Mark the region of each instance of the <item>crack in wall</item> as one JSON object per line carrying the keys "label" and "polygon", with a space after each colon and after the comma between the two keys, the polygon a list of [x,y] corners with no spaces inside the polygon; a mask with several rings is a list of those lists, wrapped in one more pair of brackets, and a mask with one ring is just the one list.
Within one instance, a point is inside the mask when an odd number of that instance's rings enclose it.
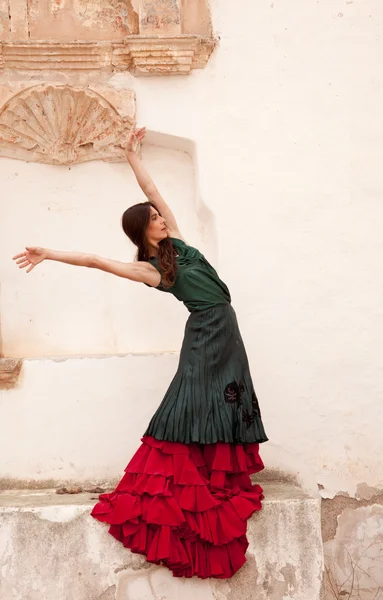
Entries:
{"label": "crack in wall", "polygon": [[27,0],[26,7],[26,11],[27,29],[27,33],[29,40],[31,37],[31,29],[30,25],[31,21],[31,0]]}
{"label": "crack in wall", "polygon": [[88,17],[89,1],[89,0],[85,3],[85,11],[83,13],[83,17],[86,18]]}
{"label": "crack in wall", "polygon": [[110,585],[109,588],[102,593],[101,596],[99,596],[97,600],[115,600],[116,586],[117,585]]}

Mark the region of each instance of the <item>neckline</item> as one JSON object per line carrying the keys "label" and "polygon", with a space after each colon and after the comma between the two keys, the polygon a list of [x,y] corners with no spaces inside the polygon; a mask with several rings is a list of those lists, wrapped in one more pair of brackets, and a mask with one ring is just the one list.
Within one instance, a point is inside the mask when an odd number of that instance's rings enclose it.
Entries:
{"label": "neckline", "polygon": [[[150,256],[148,260],[150,261],[155,260],[159,257],[157,256],[152,256],[151,258]],[[176,255],[176,258],[180,258],[178,257],[180,256],[178,252]]]}

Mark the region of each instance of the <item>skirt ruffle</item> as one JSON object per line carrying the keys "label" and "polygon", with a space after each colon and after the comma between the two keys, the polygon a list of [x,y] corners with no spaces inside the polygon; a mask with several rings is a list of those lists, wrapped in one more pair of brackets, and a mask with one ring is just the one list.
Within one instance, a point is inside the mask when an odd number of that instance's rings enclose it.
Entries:
{"label": "skirt ruffle", "polygon": [[209,578],[230,578],[244,563],[248,542],[246,536],[247,520],[255,511],[260,510],[264,492],[259,485],[253,485],[249,475],[264,469],[257,442],[242,445],[221,442],[206,445],[161,441],[149,436],[143,436],[142,443],[125,470],[125,475],[112,493],[102,494],[92,512],[95,518],[110,525],[110,533],[133,552],[143,554],[149,562],[166,565],[175,576]]}

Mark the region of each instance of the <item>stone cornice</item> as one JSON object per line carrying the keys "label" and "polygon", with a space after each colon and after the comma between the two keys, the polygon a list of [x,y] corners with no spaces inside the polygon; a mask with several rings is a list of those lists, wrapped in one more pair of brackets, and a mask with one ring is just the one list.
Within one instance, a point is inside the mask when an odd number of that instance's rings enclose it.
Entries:
{"label": "stone cornice", "polygon": [[215,39],[207,38],[197,35],[182,35],[176,36],[133,35],[127,37],[121,42],[90,42],[86,41],[70,42],[41,41],[19,42],[4,42],[0,44],[0,70],[39,71],[123,71],[127,70],[138,76],[149,75],[176,75],[189,74],[193,69],[204,67],[217,43]]}

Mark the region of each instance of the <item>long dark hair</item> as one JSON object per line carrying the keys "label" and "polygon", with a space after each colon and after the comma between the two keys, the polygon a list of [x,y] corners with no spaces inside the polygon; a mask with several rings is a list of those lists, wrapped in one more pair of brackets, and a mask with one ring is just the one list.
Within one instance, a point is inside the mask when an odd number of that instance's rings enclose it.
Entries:
{"label": "long dark hair", "polygon": [[[141,261],[149,261],[150,253],[150,249],[146,235],[147,229],[150,221],[151,211],[151,206],[160,214],[155,204],[151,202],[143,202],[130,207],[122,214],[122,227],[124,232],[137,247],[136,260]],[[158,250],[158,261],[161,272],[161,283],[164,288],[168,288],[173,285],[176,277],[177,268],[176,257],[176,252],[169,238],[159,241]]]}

